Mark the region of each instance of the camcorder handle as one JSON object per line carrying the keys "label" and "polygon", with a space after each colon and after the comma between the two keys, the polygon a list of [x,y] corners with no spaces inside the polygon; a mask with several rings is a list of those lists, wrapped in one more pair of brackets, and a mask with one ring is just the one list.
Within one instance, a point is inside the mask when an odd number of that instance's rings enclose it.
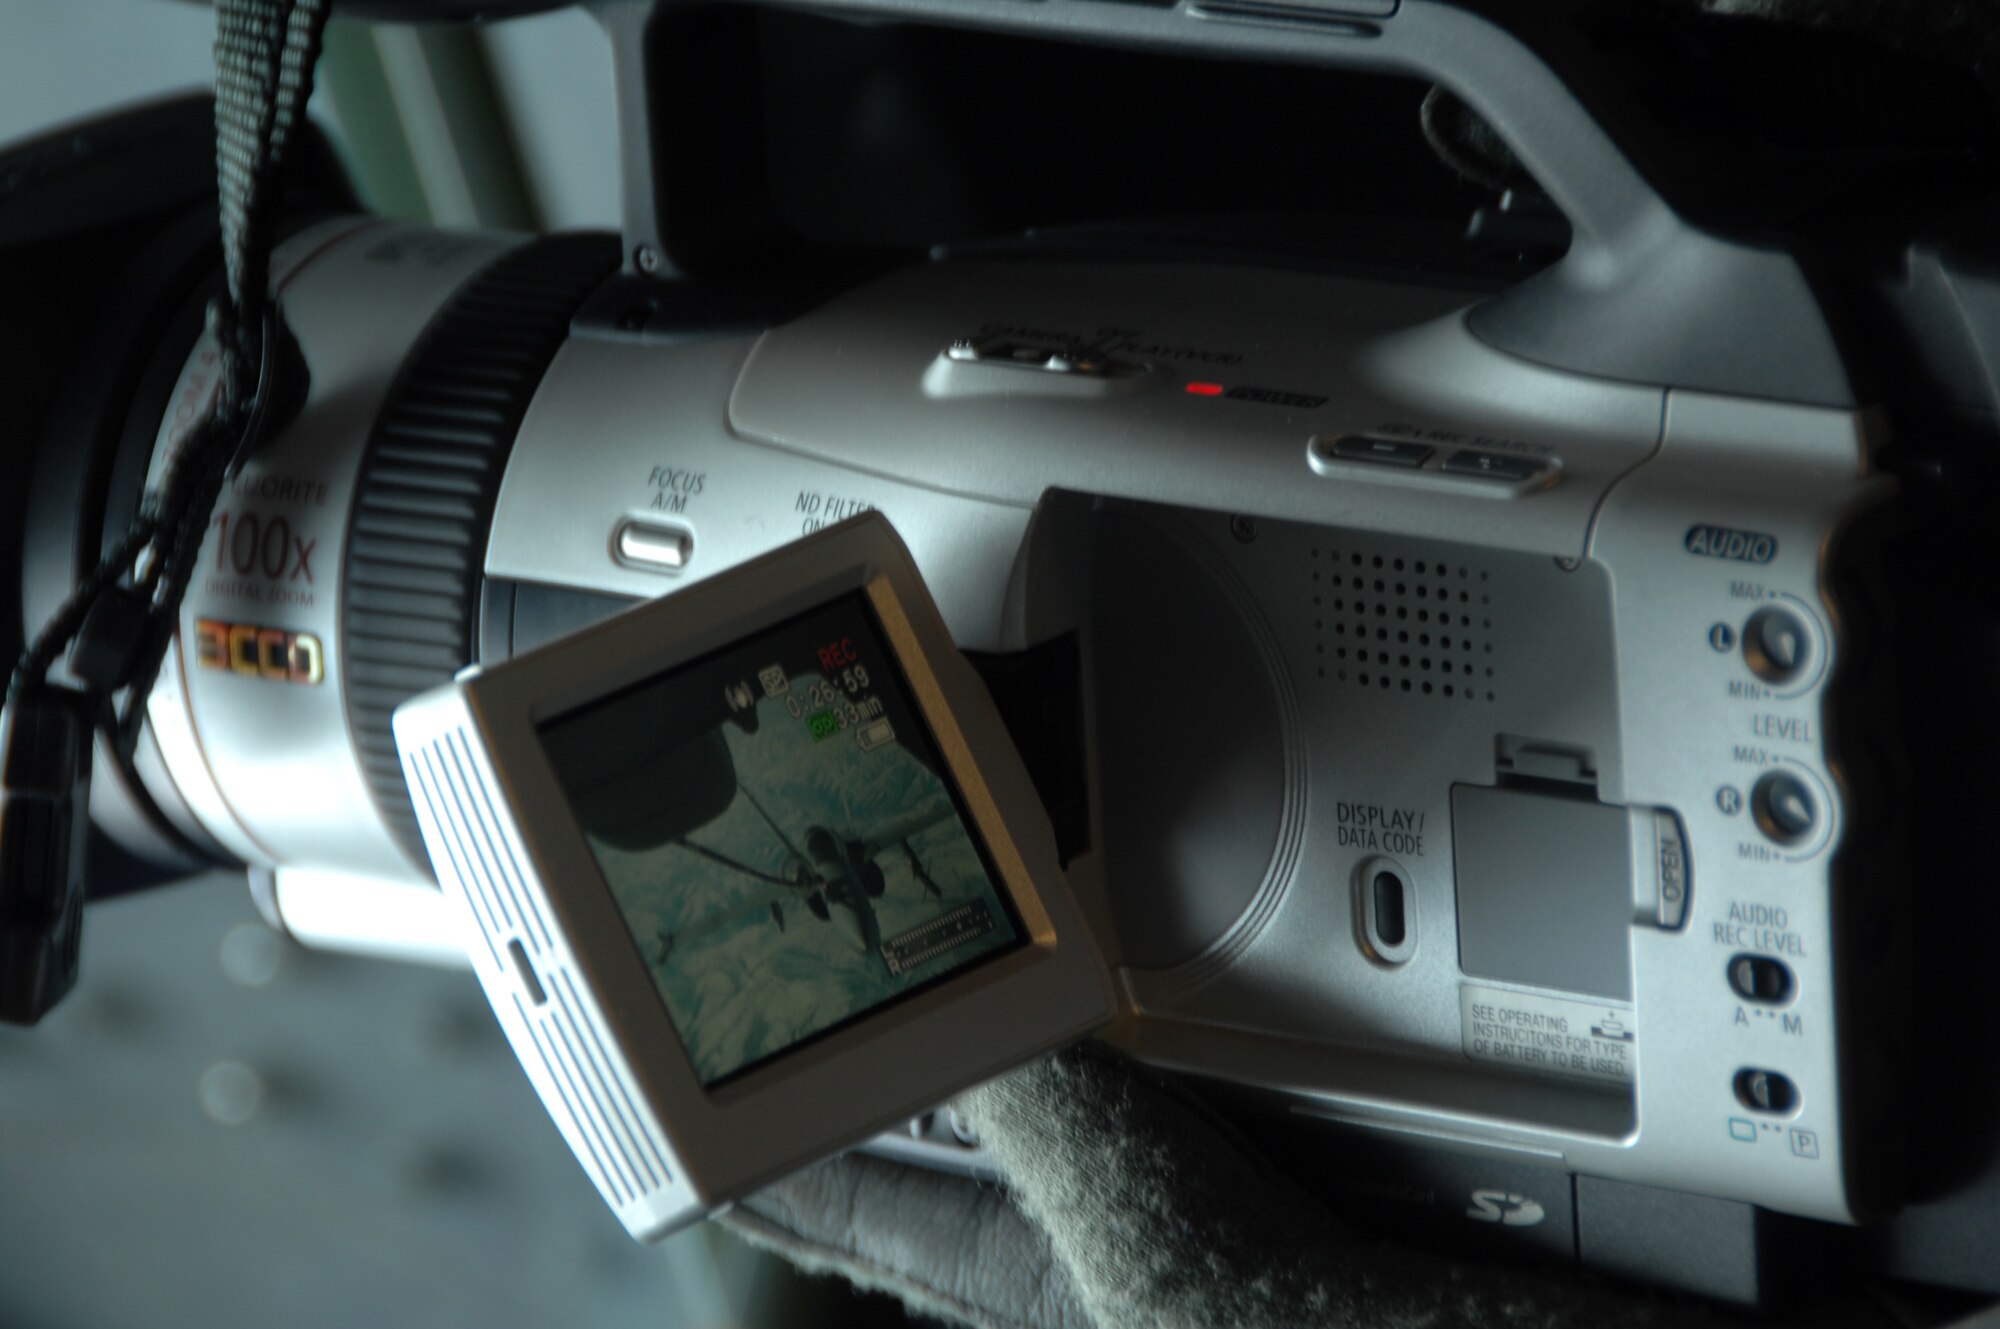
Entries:
{"label": "camcorder handle", "polygon": [[[1228,58],[1314,65],[1428,80],[1454,94],[1492,127],[1572,226],[1572,244],[1560,261],[1469,311],[1470,328],[1494,347],[1543,364],[1595,377],[1837,408],[1857,405],[1848,367],[1808,275],[1794,250],[1768,239],[1722,233],[1692,221],[1677,196],[1699,164],[1678,159],[1576,24],[1577,2],[1505,6],[1492,0],[1189,0],[1148,3],[1060,0],[814,0],[815,11],[877,21],[920,22]],[[773,248],[760,242],[761,191],[756,120],[742,105],[757,94],[748,41],[729,59],[751,6],[710,0],[582,0],[611,35],[616,70],[627,272],[637,276],[694,281],[773,266]],[[549,0],[336,0],[339,13],[410,22],[491,19],[560,7]],[[689,42],[717,47],[698,87],[656,76],[659,57]],[[689,162],[700,165],[700,188],[682,193]]]}
{"label": "camcorder handle", "polygon": [[[1177,6],[1065,0],[816,0],[816,11],[877,20],[921,22],[1226,58],[1316,65],[1429,80],[1457,96],[1490,124],[1572,225],[1573,242],[1563,259],[1470,311],[1471,328],[1488,343],[1524,358],[1590,376],[1839,408],[1856,404],[1848,369],[1799,256],[1779,243],[1718,233],[1692,221],[1673,195],[1698,193],[1703,163],[1675,152],[1571,20],[1574,4],[1523,5],[1499,22],[1476,0],[1191,0]],[[617,70],[628,273],[691,279],[771,267],[772,250],[755,248],[761,179],[754,116],[730,109],[757,94],[750,62],[729,60],[732,19],[746,30],[748,6],[685,0],[591,0],[611,36]],[[656,76],[655,63],[689,43],[715,44],[700,87]],[[421,0],[405,13],[479,10],[478,0]],[[684,178],[693,167],[700,175],[698,191]]]}

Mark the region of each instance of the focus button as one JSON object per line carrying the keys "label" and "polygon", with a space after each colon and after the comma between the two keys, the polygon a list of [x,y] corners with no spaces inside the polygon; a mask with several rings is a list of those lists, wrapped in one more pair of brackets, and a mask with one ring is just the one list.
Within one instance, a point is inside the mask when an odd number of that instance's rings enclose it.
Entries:
{"label": "focus button", "polygon": [[613,542],[614,553],[618,561],[627,565],[655,571],[678,571],[686,566],[691,556],[693,539],[691,531],[683,527],[661,523],[629,520],[617,527]]}

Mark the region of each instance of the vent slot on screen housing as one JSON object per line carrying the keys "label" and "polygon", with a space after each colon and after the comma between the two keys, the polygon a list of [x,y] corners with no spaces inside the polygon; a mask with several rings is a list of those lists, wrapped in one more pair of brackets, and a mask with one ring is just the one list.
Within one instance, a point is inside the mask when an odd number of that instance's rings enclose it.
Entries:
{"label": "vent slot on screen housing", "polygon": [[[434,865],[460,882],[496,967],[533,1000],[533,1007],[514,996],[515,1011],[579,1133],[579,1156],[605,1195],[622,1206],[669,1187],[674,1179],[664,1143],[640,1108],[622,1066],[589,1010],[570,968],[559,960],[548,918],[493,804],[465,734],[451,731],[417,751],[411,764],[424,799],[432,808],[441,832],[442,860]],[[509,953],[512,965],[499,961],[501,947]]]}

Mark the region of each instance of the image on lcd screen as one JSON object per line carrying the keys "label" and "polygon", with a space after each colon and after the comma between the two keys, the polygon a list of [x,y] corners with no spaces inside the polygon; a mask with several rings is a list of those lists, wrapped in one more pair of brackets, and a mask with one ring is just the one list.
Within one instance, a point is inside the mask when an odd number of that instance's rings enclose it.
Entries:
{"label": "image on lcd screen", "polygon": [[857,593],[541,727],[542,741],[627,927],[703,1084],[710,1086],[1023,943],[1025,932],[968,819],[864,597]]}

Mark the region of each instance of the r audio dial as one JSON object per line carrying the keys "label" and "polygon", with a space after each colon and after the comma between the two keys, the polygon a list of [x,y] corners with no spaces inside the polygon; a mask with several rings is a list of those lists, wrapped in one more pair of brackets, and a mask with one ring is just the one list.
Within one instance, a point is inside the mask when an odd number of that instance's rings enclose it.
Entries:
{"label": "r audio dial", "polygon": [[1759,827],[1768,838],[1779,844],[1789,846],[1801,844],[1811,839],[1818,827],[1820,816],[1816,796],[1806,780],[1788,771],[1773,771],[1760,778],[1753,787],[1751,797],[1752,812]]}

